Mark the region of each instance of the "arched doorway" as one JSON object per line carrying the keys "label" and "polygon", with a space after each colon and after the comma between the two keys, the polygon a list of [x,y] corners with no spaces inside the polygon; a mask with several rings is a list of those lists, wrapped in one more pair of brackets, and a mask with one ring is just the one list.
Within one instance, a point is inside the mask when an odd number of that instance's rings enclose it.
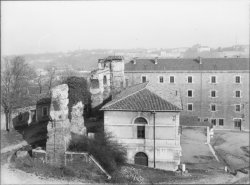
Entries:
{"label": "arched doorway", "polygon": [[148,158],[146,154],[142,152],[138,152],[138,154],[137,152],[134,159],[135,163],[136,164],[146,166],[148,166]]}

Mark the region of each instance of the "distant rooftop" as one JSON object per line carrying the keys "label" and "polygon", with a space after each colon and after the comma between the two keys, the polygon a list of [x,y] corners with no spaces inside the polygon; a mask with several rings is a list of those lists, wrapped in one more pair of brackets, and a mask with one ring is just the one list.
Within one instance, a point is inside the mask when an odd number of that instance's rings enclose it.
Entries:
{"label": "distant rooftop", "polygon": [[157,60],[157,64],[155,64],[154,59],[136,59],[136,61],[134,64],[132,61],[125,64],[125,72],[140,71],[158,71],[177,70],[230,70],[249,70],[249,58],[202,58],[201,61],[202,64],[199,64],[199,60],[197,59],[187,59],[183,58],[169,59],[164,59],[158,58]]}

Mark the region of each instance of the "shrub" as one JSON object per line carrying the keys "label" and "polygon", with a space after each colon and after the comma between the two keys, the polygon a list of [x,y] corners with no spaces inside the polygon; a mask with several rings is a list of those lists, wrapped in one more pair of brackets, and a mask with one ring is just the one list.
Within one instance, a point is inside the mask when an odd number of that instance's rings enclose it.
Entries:
{"label": "shrub", "polygon": [[71,121],[71,116],[72,108],[74,105],[80,101],[82,101],[83,104],[87,104],[90,103],[90,93],[88,88],[88,84],[86,79],[82,77],[73,77],[75,76],[67,78],[67,80],[63,83],[66,83],[68,85],[69,89],[68,95],[69,97],[68,109],[69,109],[68,117]]}
{"label": "shrub", "polygon": [[126,149],[121,145],[115,141],[113,139],[112,135],[109,133],[98,133],[98,134],[94,139],[90,139],[85,136],[82,136],[77,139],[71,140],[69,145],[68,150],[73,151],[81,152],[82,151],[86,151],[95,157],[97,160],[103,167],[106,170],[110,173],[117,169],[120,166],[126,162]]}

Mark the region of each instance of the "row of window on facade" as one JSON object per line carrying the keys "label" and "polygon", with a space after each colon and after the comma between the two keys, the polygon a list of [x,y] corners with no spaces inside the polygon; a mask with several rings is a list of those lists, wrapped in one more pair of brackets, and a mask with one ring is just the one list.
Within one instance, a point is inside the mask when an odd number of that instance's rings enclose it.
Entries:
{"label": "row of window on facade", "polygon": [[[211,104],[210,106],[210,110],[211,112],[215,112],[218,111],[216,104]],[[241,112],[241,106],[242,108],[241,104],[238,104],[234,105],[234,108],[235,112]],[[187,111],[193,111],[194,110],[193,107],[193,103],[188,103],[187,106]]]}
{"label": "row of window on facade", "polygon": [[[215,83],[213,84],[217,83],[217,79],[216,76],[211,76],[210,81],[210,83]],[[235,83],[241,83],[241,77],[239,76],[235,76]],[[170,76],[169,79],[169,83],[175,83],[175,76]],[[189,83],[193,83],[193,76],[188,76],[187,78],[187,82]],[[164,76],[159,76],[159,83],[164,83]],[[143,83],[147,81],[147,77],[146,76],[142,76],[141,80],[142,80]]]}
{"label": "row of window on facade", "polygon": [[[210,119],[212,124],[215,126],[224,126],[224,119],[220,118],[219,119],[213,118]],[[242,121],[241,118],[233,118],[234,126],[236,128],[240,128],[240,130],[242,125],[241,124]]]}
{"label": "row of window on facade", "polygon": [[[217,95],[217,91],[215,90],[211,90],[210,93],[210,97],[215,98],[219,97]],[[234,90],[234,95],[235,93],[234,97],[240,98],[241,96],[241,91],[240,90],[236,90],[235,92]],[[193,90],[187,90],[187,97],[194,97],[194,93]]]}

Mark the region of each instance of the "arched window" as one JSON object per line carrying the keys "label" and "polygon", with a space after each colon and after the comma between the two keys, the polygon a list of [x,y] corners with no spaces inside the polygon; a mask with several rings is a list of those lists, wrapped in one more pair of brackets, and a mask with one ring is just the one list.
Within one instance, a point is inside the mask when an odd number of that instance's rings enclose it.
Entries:
{"label": "arched window", "polygon": [[137,129],[137,138],[140,139],[145,139],[145,124],[147,124],[147,120],[146,119],[142,117],[139,117],[135,119],[134,124],[138,124]]}
{"label": "arched window", "polygon": [[107,79],[106,75],[104,75],[103,80],[103,84],[106,85],[107,83]]}
{"label": "arched window", "polygon": [[134,124],[147,124],[147,120],[146,119],[142,117],[139,117],[135,119]]}
{"label": "arched window", "polygon": [[148,158],[146,154],[142,152],[137,152],[139,153],[136,153],[134,160],[135,164],[146,166],[148,166]]}

